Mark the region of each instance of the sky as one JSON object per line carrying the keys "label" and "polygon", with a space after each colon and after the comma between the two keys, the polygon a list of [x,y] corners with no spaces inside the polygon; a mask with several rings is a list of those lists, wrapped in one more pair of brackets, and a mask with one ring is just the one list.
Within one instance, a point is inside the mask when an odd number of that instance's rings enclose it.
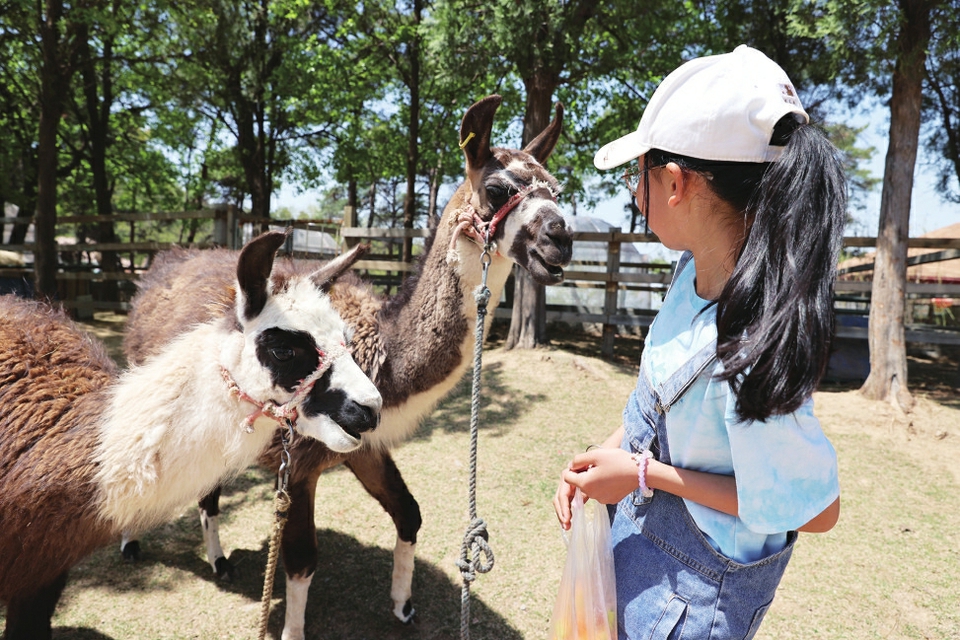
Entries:
{"label": "sky", "polygon": [[[939,197],[936,174],[930,159],[926,154],[921,142],[917,163],[914,173],[914,186],[911,203],[910,224],[910,236],[919,236],[960,221],[960,204],[945,202]],[[889,125],[889,115],[878,109],[873,112],[870,117],[862,120],[853,119],[855,126],[869,125],[860,136],[864,144],[876,147],[876,152],[869,166],[872,174],[881,179],[883,174]],[[862,229],[853,230],[857,235],[876,236],[879,224],[880,184],[870,195],[865,211],[857,216],[856,222],[862,225]],[[955,176],[952,181],[954,190],[957,190],[957,180]]]}

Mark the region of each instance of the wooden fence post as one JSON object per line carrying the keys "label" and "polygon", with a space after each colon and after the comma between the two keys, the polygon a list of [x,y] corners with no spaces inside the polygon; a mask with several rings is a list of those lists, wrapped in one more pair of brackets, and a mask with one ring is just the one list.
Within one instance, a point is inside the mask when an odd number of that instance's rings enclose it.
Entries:
{"label": "wooden fence post", "polygon": [[220,205],[214,207],[214,235],[213,240],[217,245],[231,249],[238,249],[242,244],[238,219],[235,205],[228,204],[224,207]]}
{"label": "wooden fence post", "polygon": [[240,234],[235,205],[229,204],[226,211],[226,219],[227,247],[231,249],[238,249],[242,243],[239,238]]}
{"label": "wooden fence post", "polygon": [[614,340],[617,328],[615,324],[610,324],[609,320],[616,314],[617,310],[619,284],[615,276],[619,273],[621,253],[620,229],[611,229],[608,244],[608,251],[605,288],[604,313],[605,319],[603,326],[601,352],[604,357],[612,357],[614,352]]}
{"label": "wooden fence post", "polygon": [[[344,208],[343,213],[342,228],[357,227],[357,217],[356,210],[353,206],[347,205]],[[357,239],[345,237],[341,233],[341,249],[344,253],[357,243]]]}
{"label": "wooden fence post", "polygon": [[213,207],[214,226],[213,235],[213,242],[217,245],[223,247],[231,247],[230,241],[231,231],[227,217],[227,209],[218,204]]}

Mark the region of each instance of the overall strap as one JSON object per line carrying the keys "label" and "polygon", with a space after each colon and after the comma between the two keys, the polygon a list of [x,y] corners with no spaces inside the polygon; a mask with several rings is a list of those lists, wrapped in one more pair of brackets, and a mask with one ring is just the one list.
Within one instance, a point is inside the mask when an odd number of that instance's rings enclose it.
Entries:
{"label": "overall strap", "polygon": [[703,347],[678,370],[665,381],[657,386],[656,391],[657,400],[656,409],[661,414],[668,412],[671,408],[704,371],[717,360],[716,343],[712,342]]}
{"label": "overall strap", "polygon": [[[656,408],[658,412],[662,414],[668,411],[671,407],[708,366],[716,360],[716,343],[713,342],[705,346],[665,381],[657,386],[655,392],[657,397]],[[671,289],[683,270],[693,259],[693,253],[686,250],[678,261],[670,286]]]}
{"label": "overall strap", "polygon": [[700,376],[716,359],[715,342],[705,346],[664,382],[649,390],[656,414],[656,419],[652,421],[655,433],[655,444],[651,444],[651,450],[656,449],[657,459],[666,464],[672,464],[666,424],[666,415],[671,408]]}

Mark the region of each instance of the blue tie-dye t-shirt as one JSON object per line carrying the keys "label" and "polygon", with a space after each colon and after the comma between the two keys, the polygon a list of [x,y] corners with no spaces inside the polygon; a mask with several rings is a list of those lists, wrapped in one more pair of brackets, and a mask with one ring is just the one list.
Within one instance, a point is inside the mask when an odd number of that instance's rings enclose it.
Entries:
{"label": "blue tie-dye t-shirt", "polygon": [[[736,399],[727,383],[716,380],[707,370],[666,413],[666,427],[672,464],[681,468],[736,476],[740,517],[731,516],[685,499],[686,505],[700,529],[718,551],[741,563],[751,562],[781,550],[786,542],[786,532],[797,529],[828,507],[839,495],[836,453],[813,413],[812,397],[793,414],[773,416],[764,422],[739,422],[735,411]],[[690,261],[677,277],[651,327],[644,348],[641,365],[656,387],[707,344],[717,340],[715,307],[696,295],[694,263]],[[722,370],[718,362],[712,373]]]}

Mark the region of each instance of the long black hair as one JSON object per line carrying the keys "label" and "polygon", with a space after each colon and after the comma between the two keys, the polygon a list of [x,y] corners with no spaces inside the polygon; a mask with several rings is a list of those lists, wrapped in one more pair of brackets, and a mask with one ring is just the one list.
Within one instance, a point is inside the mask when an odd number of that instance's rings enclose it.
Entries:
{"label": "long black hair", "polygon": [[743,420],[762,420],[797,410],[813,391],[826,371],[834,332],[833,287],[846,212],[846,184],[839,153],[817,126],[796,124],[789,115],[775,131],[773,144],[786,142],[781,158],[771,163],[737,163],[706,161],[653,150],[645,155],[647,168],[675,162],[684,170],[709,175],[707,183],[716,195],[742,212],[746,234],[733,272],[717,301],[717,354],[724,367],[718,378],[728,382],[736,395],[738,416]]}

